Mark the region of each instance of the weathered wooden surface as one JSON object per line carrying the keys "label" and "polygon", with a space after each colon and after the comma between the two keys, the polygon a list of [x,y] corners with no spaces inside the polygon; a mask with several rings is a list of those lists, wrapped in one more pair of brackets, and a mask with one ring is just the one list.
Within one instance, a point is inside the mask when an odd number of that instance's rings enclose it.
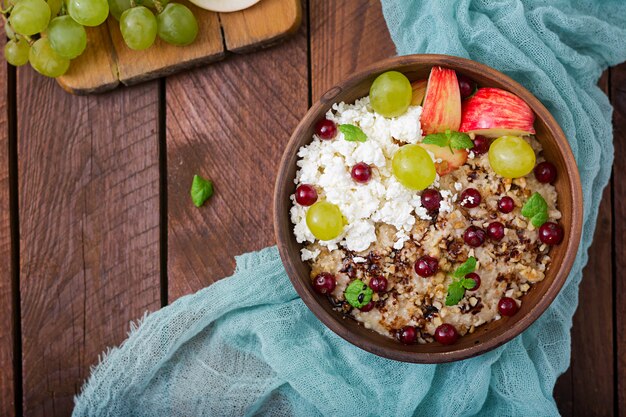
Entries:
{"label": "weathered wooden surface", "polygon": [[231,13],[220,14],[202,9],[184,0],[182,2],[192,10],[199,23],[198,37],[193,44],[183,47],[168,44],[158,38],[153,46],[143,51],[133,51],[128,48],[122,38],[118,23],[113,17],[109,17],[107,24],[90,30],[88,48],[82,56],[72,62],[72,66],[69,73],[58,79],[61,86],[69,92],[76,94],[87,94],[111,90],[121,83],[129,85],[169,75],[195,66],[221,60],[225,55],[226,51],[243,52],[263,47],[287,36],[294,32],[300,23],[301,7],[300,0],[264,0],[247,10]]}
{"label": "weathered wooden surface", "polygon": [[[607,299],[595,301],[599,304],[603,303],[612,304],[615,330],[615,359],[615,370],[617,378],[614,382],[616,395],[617,407],[621,416],[626,416],[626,303],[624,299],[626,292],[626,181],[624,175],[626,168],[626,63],[611,69],[610,87],[612,102],[614,109],[614,139],[616,154],[613,172],[613,201],[614,243],[612,257],[614,265],[614,292],[610,303]],[[605,253],[601,255],[605,257],[609,254]]]}
{"label": "weathered wooden surface", "polygon": [[[17,71],[17,85],[0,64],[0,260],[0,320],[5,324],[0,327],[0,416],[24,415],[68,416],[73,398],[100,352],[124,339],[129,321],[158,308],[162,288],[172,301],[233,272],[235,255],[274,243],[270,209],[275,169],[282,147],[310,102],[346,76],[364,66],[395,53],[378,2],[362,0],[311,0],[296,36],[278,47],[243,56],[230,56],[223,62],[166,79],[163,96],[155,82],[98,96],[76,98],[66,94],[53,83],[24,68]],[[585,272],[572,334],[572,367],[559,381],[554,393],[563,416],[626,415],[626,309],[620,295],[626,293],[626,217],[624,172],[626,168],[626,64],[607,72],[604,84],[615,107],[615,176],[602,201],[596,237]],[[188,189],[194,172],[214,180],[217,194],[199,210],[190,203]],[[20,334],[22,372],[16,375],[17,389],[13,384],[13,358],[12,299],[21,296]],[[18,177],[9,179],[9,140],[8,115],[17,112]],[[9,198],[9,189],[19,189],[19,242],[10,241],[11,208],[18,205]],[[19,271],[11,271],[11,245],[21,247]],[[167,205],[160,206],[160,186],[166,185]],[[12,88],[17,87],[17,100],[6,101]],[[23,390],[22,399],[14,404],[14,392]],[[12,273],[20,282],[12,292]],[[165,158],[159,163],[159,145]]]}
{"label": "weathered wooden surface", "polygon": [[66,416],[71,412],[74,396],[103,349],[124,340],[130,321],[159,308],[159,234],[158,83],[152,83],[102,96],[76,98],[61,91],[54,81],[38,76],[29,67],[18,70],[17,91],[18,129],[17,134],[19,158],[20,276],[24,414],[30,416]]}
{"label": "weathered wooden surface", "polygon": [[[237,56],[211,66],[167,79],[167,118],[168,261],[169,301],[206,286],[218,279],[231,274],[234,268],[233,256],[269,245],[274,242],[271,209],[275,173],[283,145],[288,141],[291,132],[307,109],[307,43],[306,28],[303,24],[298,34],[280,47],[245,56]],[[189,191],[191,179],[195,173],[213,179],[216,195],[200,210],[190,204]]]}
{"label": "weathered wooden surface", "polygon": [[[13,283],[13,271],[11,245],[10,209],[9,148],[9,106],[7,102],[9,95],[9,89],[7,65],[4,61],[0,61],[0,112],[0,324],[0,374],[0,416],[15,416],[13,376],[13,360],[14,356],[13,347],[13,313],[12,309],[13,295],[12,287]],[[0,50],[4,50],[5,38],[0,35]]]}

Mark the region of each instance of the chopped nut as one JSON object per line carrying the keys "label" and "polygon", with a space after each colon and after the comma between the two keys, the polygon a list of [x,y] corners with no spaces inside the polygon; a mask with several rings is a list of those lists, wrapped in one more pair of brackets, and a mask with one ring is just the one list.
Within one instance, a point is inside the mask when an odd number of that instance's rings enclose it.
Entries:
{"label": "chopped nut", "polygon": [[478,299],[474,297],[470,297],[469,302],[472,307],[476,306],[477,302],[478,304]]}

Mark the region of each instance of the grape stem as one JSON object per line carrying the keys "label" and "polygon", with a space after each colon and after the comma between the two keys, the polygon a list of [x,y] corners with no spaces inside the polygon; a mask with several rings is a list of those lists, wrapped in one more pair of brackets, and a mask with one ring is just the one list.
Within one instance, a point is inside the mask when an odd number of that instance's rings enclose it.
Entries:
{"label": "grape stem", "polygon": [[163,11],[163,7],[162,4],[160,0],[153,0],[154,5],[156,9],[159,14]]}

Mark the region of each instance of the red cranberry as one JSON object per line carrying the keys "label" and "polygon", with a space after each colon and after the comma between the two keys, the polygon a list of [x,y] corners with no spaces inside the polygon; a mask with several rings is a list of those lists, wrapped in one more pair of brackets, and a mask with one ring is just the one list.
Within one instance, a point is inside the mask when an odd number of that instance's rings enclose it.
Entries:
{"label": "red cranberry", "polygon": [[498,204],[498,208],[500,212],[505,213],[510,213],[515,208],[515,204],[513,199],[511,197],[505,196],[499,200]]}
{"label": "red cranberry", "polygon": [[463,75],[458,74],[457,76],[461,98],[464,99],[472,95],[475,91],[477,86],[476,82],[469,78]]}
{"label": "red cranberry", "polygon": [[320,139],[327,140],[333,139],[337,133],[337,128],[336,124],[332,121],[325,118],[318,121],[315,125],[314,130],[315,128],[315,133]]}
{"label": "red cranberry", "polygon": [[465,276],[466,279],[470,279],[474,281],[475,282],[475,286],[469,290],[474,291],[478,290],[481,284],[481,280],[480,276],[476,273],[473,272],[466,275]]}
{"label": "red cranberry", "polygon": [[434,211],[440,209],[440,204],[442,197],[439,191],[434,189],[425,189],[421,195],[421,205],[429,211]]}
{"label": "red cranberry", "polygon": [[455,343],[459,337],[458,333],[453,325],[445,323],[436,328],[434,335],[435,340],[440,343],[444,345],[449,345]]}
{"label": "red cranberry", "polygon": [[334,275],[326,272],[322,272],[315,277],[313,284],[315,291],[321,294],[330,294],[334,290],[336,285],[336,281]]}
{"label": "red cranberry", "polygon": [[470,226],[465,230],[463,237],[465,243],[473,247],[477,247],[482,245],[486,239],[486,235],[485,231],[479,228],[474,226]]}
{"label": "red cranberry", "polygon": [[418,259],[414,266],[415,270],[418,275],[425,278],[433,275],[437,272],[438,268],[438,261],[436,258],[426,255]]}
{"label": "red cranberry", "polygon": [[380,293],[386,291],[388,284],[388,282],[386,278],[382,276],[376,276],[371,279],[369,283],[369,287],[375,292]]}
{"label": "red cranberry", "polygon": [[464,190],[461,194],[461,205],[466,208],[472,208],[476,207],[480,204],[481,200],[481,196],[478,190],[473,188],[469,188]]}
{"label": "red cranberry", "polygon": [[544,243],[548,245],[556,245],[562,242],[564,235],[563,228],[556,223],[552,222],[545,222],[539,229],[539,239]]}
{"label": "red cranberry", "polygon": [[316,202],[318,198],[317,190],[312,186],[308,184],[301,184],[296,188],[295,197],[297,203],[303,206],[310,206]]}
{"label": "red cranberry", "polygon": [[557,174],[556,167],[551,163],[546,161],[538,164],[534,169],[534,174],[536,179],[541,183],[551,183],[555,181]]}
{"label": "red cranberry", "polygon": [[504,297],[499,300],[498,305],[498,309],[499,313],[503,316],[513,316],[517,312],[519,308],[515,300],[509,297]]}
{"label": "red cranberry", "polygon": [[352,178],[357,182],[362,183],[366,183],[370,180],[372,171],[371,167],[367,163],[361,162],[353,166],[351,173]]}
{"label": "red cranberry", "polygon": [[471,149],[475,154],[480,155],[488,152],[490,144],[490,143],[489,139],[483,136],[479,135],[477,135],[474,139],[474,147]]}
{"label": "red cranberry", "polygon": [[369,303],[359,309],[362,312],[368,312],[372,310],[374,308],[375,304],[373,301],[370,301]]}
{"label": "red cranberry", "polygon": [[406,326],[399,331],[398,336],[399,340],[404,344],[413,344],[416,342],[417,338],[417,331],[415,327],[411,326]]}
{"label": "red cranberry", "polygon": [[503,224],[499,222],[493,222],[488,225],[487,230],[487,235],[493,240],[497,241],[501,240],[504,236],[505,232],[505,228]]}

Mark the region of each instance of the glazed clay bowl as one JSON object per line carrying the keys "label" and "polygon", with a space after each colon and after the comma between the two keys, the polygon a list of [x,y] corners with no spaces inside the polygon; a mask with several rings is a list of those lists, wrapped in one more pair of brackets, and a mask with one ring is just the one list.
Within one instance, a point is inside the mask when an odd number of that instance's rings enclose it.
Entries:
{"label": "glazed clay bowl", "polygon": [[[581,235],[583,208],[580,178],[573,154],[563,132],[553,117],[537,98],[515,81],[494,69],[474,61],[445,55],[413,55],[387,59],[351,77],[330,89],[311,108],[296,128],[284,152],[280,165],[275,187],[274,204],[274,227],[280,255],[292,284],[309,309],[330,329],[349,342],[376,355],[400,361],[419,363],[438,363],[454,361],[473,357],[498,347],[521,333],[545,311],[561,289],[574,262]],[[563,215],[560,222],[564,229],[564,241],[559,245],[552,247],[550,254],[552,262],[543,281],[535,284],[527,294],[523,296],[520,310],[513,317],[506,317],[477,327],[475,332],[461,337],[455,344],[446,346],[437,343],[405,345],[367,329],[355,321],[333,310],[328,300],[314,291],[311,284],[309,266],[299,258],[302,245],[296,242],[289,214],[291,203],[289,196],[295,192],[294,182],[298,149],[311,141],[315,122],[323,117],[334,103],[343,101],[349,103],[369,94],[369,89],[374,79],[385,71],[394,70],[404,73],[411,81],[427,78],[432,66],[441,66],[450,68],[477,81],[480,87],[496,87],[512,92],[524,100],[536,114],[536,137],[543,146],[545,158],[557,166],[558,176],[555,185],[558,195],[558,206]]]}

